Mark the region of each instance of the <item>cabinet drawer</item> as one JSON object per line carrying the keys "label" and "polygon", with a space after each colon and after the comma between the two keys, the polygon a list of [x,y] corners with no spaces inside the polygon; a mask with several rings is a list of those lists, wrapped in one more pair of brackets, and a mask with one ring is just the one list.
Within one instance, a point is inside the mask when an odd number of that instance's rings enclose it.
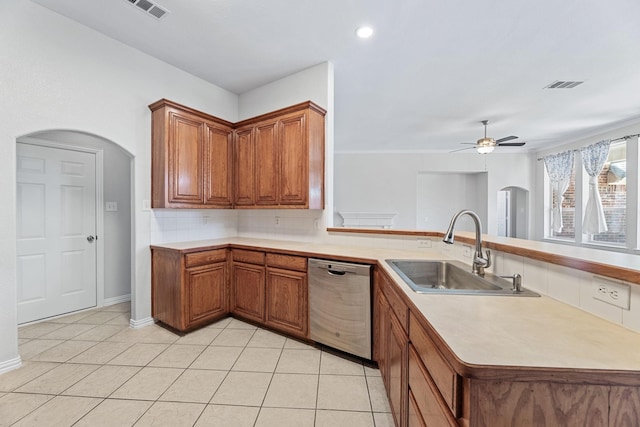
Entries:
{"label": "cabinet drawer", "polygon": [[408,308],[405,303],[404,303],[395,289],[395,285],[389,282],[385,275],[380,275],[384,283],[382,287],[384,293],[392,310],[395,314],[404,330],[407,331],[408,329]]}
{"label": "cabinet drawer", "polygon": [[271,253],[266,253],[266,262],[267,266],[280,268],[288,270],[307,272],[307,258],[305,257],[290,255],[279,254]]}
{"label": "cabinet drawer", "polygon": [[409,385],[410,393],[414,398],[414,403],[417,408],[413,410],[419,413],[420,417],[414,414],[412,418],[418,418],[426,425],[432,427],[452,427],[457,426],[456,419],[450,411],[432,380],[429,374],[425,370],[415,349],[410,344],[409,349]]}
{"label": "cabinet drawer", "polygon": [[264,265],[265,259],[265,253],[258,251],[253,251],[237,249],[232,250],[233,257],[233,261],[253,264]]}
{"label": "cabinet drawer", "polygon": [[211,250],[185,254],[185,264],[186,268],[201,265],[210,264],[216,262],[225,261],[227,256],[226,253],[226,249],[219,249],[215,250]]}
{"label": "cabinet drawer", "polygon": [[449,408],[455,413],[457,412],[458,379],[456,373],[443,358],[433,342],[428,336],[413,314],[410,315],[410,330],[409,334],[411,343],[415,349],[416,354],[423,363]]}

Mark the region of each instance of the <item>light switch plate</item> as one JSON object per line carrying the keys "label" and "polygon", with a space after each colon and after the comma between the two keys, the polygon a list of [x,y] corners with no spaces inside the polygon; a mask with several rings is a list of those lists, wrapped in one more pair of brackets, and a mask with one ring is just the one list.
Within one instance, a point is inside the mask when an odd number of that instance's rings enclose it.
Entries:
{"label": "light switch plate", "polygon": [[118,211],[118,209],[117,202],[106,202],[106,205],[105,210],[108,212],[113,212]]}

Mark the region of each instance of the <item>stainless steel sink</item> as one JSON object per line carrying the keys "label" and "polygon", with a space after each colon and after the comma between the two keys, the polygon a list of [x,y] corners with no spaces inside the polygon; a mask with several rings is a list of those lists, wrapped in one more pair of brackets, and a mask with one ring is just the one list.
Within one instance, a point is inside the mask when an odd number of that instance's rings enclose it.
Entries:
{"label": "stainless steel sink", "polygon": [[469,266],[457,261],[427,260],[411,260],[391,259],[386,261],[397,274],[417,293],[438,294],[489,295],[532,296],[540,295],[524,288],[519,292],[512,289],[512,282],[487,272],[483,277],[471,273]]}

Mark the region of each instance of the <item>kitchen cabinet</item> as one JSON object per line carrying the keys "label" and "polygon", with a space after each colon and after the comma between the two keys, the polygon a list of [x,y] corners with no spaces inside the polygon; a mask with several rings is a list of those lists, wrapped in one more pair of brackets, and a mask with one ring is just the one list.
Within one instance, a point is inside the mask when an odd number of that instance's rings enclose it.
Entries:
{"label": "kitchen cabinet", "polygon": [[396,426],[403,427],[408,426],[409,397],[407,384],[408,356],[407,317],[407,307],[393,289],[393,285],[383,272],[377,270],[375,275],[377,284],[376,294],[376,305],[377,325],[375,333],[379,342],[374,345],[374,352],[377,356],[382,375]]}
{"label": "kitchen cabinet", "polygon": [[157,320],[180,331],[192,330],[228,314],[228,274],[227,249],[219,249],[207,250],[183,254],[177,251],[154,249],[152,253],[152,316]]}
{"label": "kitchen cabinet", "polygon": [[308,338],[308,294],[307,271],[307,257],[267,253],[266,261],[267,269],[266,292],[266,325],[291,335],[302,338]]}
{"label": "kitchen cabinet", "polygon": [[152,112],[152,208],[232,208],[232,194],[233,171],[232,166],[233,142],[233,124],[190,108],[163,99],[149,106]]}
{"label": "kitchen cabinet", "polygon": [[[324,119],[325,111],[310,101],[237,123],[236,140],[234,148],[236,189],[235,204],[237,208],[283,208],[324,209]],[[246,195],[253,191],[253,204]]]}
{"label": "kitchen cabinet", "polygon": [[294,336],[302,338],[308,338],[308,292],[306,267],[307,263],[306,257],[239,249],[233,249],[231,308],[233,314]]}
{"label": "kitchen cabinet", "polygon": [[266,269],[264,265],[265,253],[258,251],[252,251],[237,249],[232,249],[232,256],[233,261],[232,266],[231,305],[231,312],[236,315],[262,324],[265,320],[265,277]]}

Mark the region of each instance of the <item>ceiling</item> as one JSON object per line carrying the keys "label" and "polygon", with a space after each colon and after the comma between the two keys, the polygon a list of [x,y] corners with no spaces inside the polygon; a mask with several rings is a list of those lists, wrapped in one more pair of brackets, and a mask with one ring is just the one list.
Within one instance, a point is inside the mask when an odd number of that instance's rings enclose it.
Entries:
{"label": "ceiling", "polygon": [[[516,135],[528,144],[521,148],[499,148],[496,152],[536,151],[640,120],[640,3],[636,0],[481,0],[434,1],[430,0],[151,0],[170,12],[160,21],[146,15],[126,0],[32,0],[41,5],[237,94],[325,61],[335,64],[335,151],[450,151],[462,148],[461,142],[474,142],[483,135],[481,120],[489,119],[488,137]],[[376,28],[372,39],[356,39],[354,30],[365,22]],[[543,89],[557,80],[585,82],[572,89]]]}

